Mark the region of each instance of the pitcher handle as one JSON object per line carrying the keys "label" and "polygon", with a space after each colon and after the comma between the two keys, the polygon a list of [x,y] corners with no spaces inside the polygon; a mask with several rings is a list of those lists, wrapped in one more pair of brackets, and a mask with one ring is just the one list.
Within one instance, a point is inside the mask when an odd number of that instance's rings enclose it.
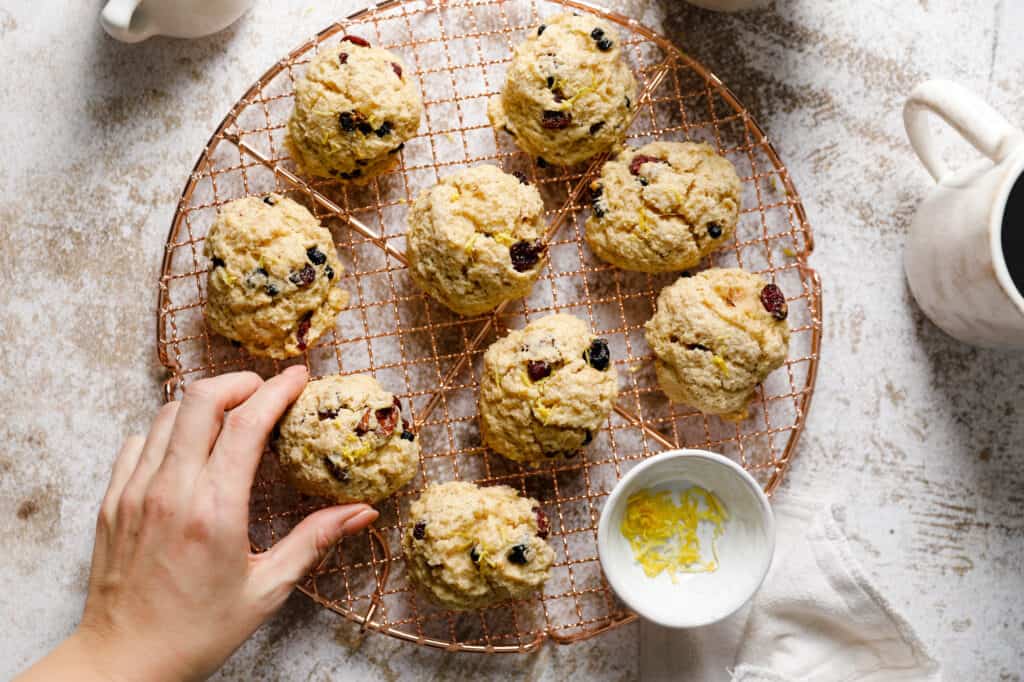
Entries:
{"label": "pitcher handle", "polygon": [[138,7],[142,0],[109,0],[100,15],[100,22],[105,31],[114,38],[120,41],[130,43],[139,42],[157,33],[157,28],[149,18],[144,9],[138,12]]}
{"label": "pitcher handle", "polygon": [[932,80],[921,84],[913,90],[903,109],[904,125],[912,147],[920,160],[936,182],[940,183],[951,172],[940,155],[927,120],[927,113],[935,114],[980,152],[998,164],[1024,142],[1024,133],[1010,124],[1005,118],[969,90],[953,82],[941,80]]}

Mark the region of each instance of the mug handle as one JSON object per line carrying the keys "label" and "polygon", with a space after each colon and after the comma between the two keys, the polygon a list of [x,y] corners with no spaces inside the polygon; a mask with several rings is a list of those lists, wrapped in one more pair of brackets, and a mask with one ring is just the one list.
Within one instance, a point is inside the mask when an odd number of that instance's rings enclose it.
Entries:
{"label": "mug handle", "polygon": [[1014,127],[1001,115],[970,91],[954,82],[942,80],[932,80],[921,84],[913,90],[904,106],[903,115],[905,128],[912,147],[920,160],[936,182],[940,183],[951,172],[940,155],[927,120],[928,112],[936,115],[955,130],[980,152],[996,163],[1001,162],[1024,142],[1024,133]]}
{"label": "mug handle", "polygon": [[146,14],[145,11],[137,12],[142,0],[109,0],[101,12],[100,17],[100,22],[105,31],[114,38],[122,42],[131,43],[141,42],[158,32],[156,27]]}

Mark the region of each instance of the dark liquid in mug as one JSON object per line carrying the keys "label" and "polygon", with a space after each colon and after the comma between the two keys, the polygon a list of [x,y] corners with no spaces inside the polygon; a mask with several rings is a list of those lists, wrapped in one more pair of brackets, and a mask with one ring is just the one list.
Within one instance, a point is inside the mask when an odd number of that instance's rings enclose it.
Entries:
{"label": "dark liquid in mug", "polygon": [[1001,233],[1002,250],[1005,262],[1012,280],[1020,293],[1024,296],[1024,174],[1016,180],[1008,199],[1004,211]]}

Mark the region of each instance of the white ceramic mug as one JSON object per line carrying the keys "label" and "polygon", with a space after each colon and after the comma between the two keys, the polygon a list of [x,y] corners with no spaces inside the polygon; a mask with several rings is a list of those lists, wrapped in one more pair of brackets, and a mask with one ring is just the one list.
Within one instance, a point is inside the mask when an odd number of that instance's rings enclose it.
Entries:
{"label": "white ceramic mug", "polygon": [[253,0],[109,0],[100,15],[100,23],[106,32],[119,41],[131,43],[139,42],[157,34],[179,38],[197,38],[220,31],[241,17],[251,4]]}
{"label": "white ceramic mug", "polygon": [[[924,312],[936,325],[963,342],[986,347],[1024,348],[1024,296],[1013,282],[1002,247],[1004,215],[1010,193],[1024,169],[1024,134],[971,92],[953,82],[935,80],[923,83],[913,91],[904,107],[904,123],[912,147],[937,184],[919,208],[911,226],[905,253],[905,267],[910,289]],[[929,128],[928,113],[938,116],[987,158],[954,172],[941,159]],[[1024,210],[1019,210],[1018,223],[1005,229],[1024,230]],[[1024,251],[1018,249],[1015,258],[1024,258]]]}

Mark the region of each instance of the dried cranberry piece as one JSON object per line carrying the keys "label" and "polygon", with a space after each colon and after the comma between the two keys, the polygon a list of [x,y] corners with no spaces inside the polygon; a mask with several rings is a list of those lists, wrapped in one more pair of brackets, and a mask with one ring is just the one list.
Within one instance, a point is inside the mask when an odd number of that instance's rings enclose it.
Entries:
{"label": "dried cranberry piece", "polygon": [[607,342],[602,338],[595,338],[588,349],[583,354],[584,360],[592,367],[600,371],[606,371],[610,364],[610,354]]}
{"label": "dried cranberry piece", "polygon": [[218,257],[214,256],[212,259],[212,263],[214,268],[219,267],[225,267],[226,265],[225,261]]}
{"label": "dried cranberry piece", "polygon": [[403,75],[403,70],[401,66],[395,62],[391,62],[392,69],[397,76],[401,79]]}
{"label": "dried cranberry piece", "polygon": [[535,382],[550,376],[552,369],[550,365],[544,361],[536,361],[532,360],[527,362],[527,373],[531,381]]}
{"label": "dried cranberry piece", "polygon": [[356,129],[357,119],[353,112],[345,111],[339,113],[339,125],[343,132],[351,132]]}
{"label": "dried cranberry piece", "polygon": [[386,437],[390,436],[395,429],[400,417],[399,411],[393,406],[390,407],[377,409],[374,413],[378,423],[378,428],[382,433]]}
{"label": "dried cranberry piece", "polygon": [[780,288],[774,284],[768,284],[762,290],[760,294],[760,299],[765,309],[777,320],[781,321],[786,319],[788,315],[788,306],[784,295]]}
{"label": "dried cranberry piece", "polygon": [[560,88],[554,88],[552,92],[555,103],[560,103],[566,100],[564,93]]}
{"label": "dried cranberry piece", "polygon": [[527,176],[521,171],[513,171],[513,176],[517,178],[521,184],[529,184]]}
{"label": "dried cranberry piece", "polygon": [[591,125],[589,129],[589,135],[595,135],[606,126],[605,121],[600,121]]}
{"label": "dried cranberry piece", "polygon": [[544,129],[563,129],[569,127],[572,121],[571,113],[567,112],[552,110],[544,110],[541,124]]}
{"label": "dried cranberry piece", "polygon": [[507,556],[508,562],[520,565],[524,565],[528,563],[528,559],[526,555],[527,547],[525,544],[517,544],[512,547]]}
{"label": "dried cranberry piece", "polygon": [[333,269],[330,265],[326,265],[324,271],[324,273],[328,280],[333,280],[335,273]]}
{"label": "dried cranberry piece", "polygon": [[306,253],[309,260],[315,265],[320,265],[326,262],[327,257],[318,247],[314,246],[307,249]]}
{"label": "dried cranberry piece", "polygon": [[426,521],[420,519],[415,525],[413,531],[413,537],[418,540],[421,540],[425,538]]}
{"label": "dried cranberry piece", "polygon": [[320,421],[322,421],[336,418],[340,411],[336,409],[327,409],[325,410],[319,410],[317,414]]}
{"label": "dried cranberry piece", "polygon": [[322,460],[325,467],[328,471],[330,475],[338,481],[343,483],[349,481],[349,475],[347,469],[339,465],[330,458],[325,456]]}
{"label": "dried cranberry piece", "polygon": [[300,271],[292,272],[289,276],[289,281],[298,286],[302,286],[311,284],[315,280],[316,274],[315,270],[311,265],[307,264]]}
{"label": "dried cranberry piece", "polygon": [[544,511],[538,506],[536,506],[532,509],[535,514],[538,528],[536,535],[542,539],[546,539],[549,534],[549,523]]}
{"label": "dried cranberry piece", "polygon": [[642,165],[646,163],[668,163],[664,160],[656,157],[641,154],[637,154],[631,161],[629,166],[629,170],[632,175],[638,175]]}
{"label": "dried cranberry piece", "polygon": [[610,50],[613,46],[614,42],[607,38],[603,38],[597,41],[597,45],[598,49],[605,52]]}
{"label": "dried cranberry piece", "polygon": [[381,125],[375,132],[378,137],[384,137],[392,132],[392,125],[389,121],[384,121]]}
{"label": "dried cranberry piece", "polygon": [[403,439],[409,441],[415,441],[415,434],[411,431],[407,430],[403,430],[400,436]]}
{"label": "dried cranberry piece", "polygon": [[538,27],[537,34],[538,36],[542,35],[547,27],[543,24]]}
{"label": "dried cranberry piece", "polygon": [[539,240],[529,242],[524,240],[515,243],[510,248],[510,257],[514,270],[518,272],[524,272],[532,268],[539,260],[541,255],[545,249],[544,244]]}
{"label": "dried cranberry piece", "polygon": [[341,38],[341,41],[346,42],[350,42],[356,45],[364,47],[370,47],[370,43],[363,38],[358,36],[347,34]]}
{"label": "dried cranberry piece", "polygon": [[349,54],[345,52],[340,52],[338,57],[340,66],[341,65],[345,65],[347,62]]}
{"label": "dried cranberry piece", "polygon": [[532,360],[527,362],[527,372],[531,381],[538,381],[547,377],[552,373],[552,368],[550,364],[543,360],[535,361]]}
{"label": "dried cranberry piece", "polygon": [[363,121],[357,124],[357,130],[364,135],[368,135],[374,131],[372,126],[369,122]]}
{"label": "dried cranberry piece", "polygon": [[546,79],[546,84],[549,89],[553,88],[555,80],[555,76],[548,76]]}
{"label": "dried cranberry piece", "polygon": [[364,412],[360,420],[354,428],[354,431],[357,436],[364,436],[369,430],[369,422],[371,411],[368,407]]}
{"label": "dried cranberry piece", "polygon": [[300,322],[296,333],[297,347],[301,350],[305,350],[307,347],[307,338],[306,340],[311,324],[312,311],[303,317]]}
{"label": "dried cranberry piece", "polygon": [[710,222],[706,227],[708,234],[712,239],[717,239],[721,236],[723,232],[723,228],[719,224],[715,222]]}
{"label": "dried cranberry piece", "polygon": [[594,28],[590,34],[591,38],[596,41],[602,39],[606,33],[600,28]]}

